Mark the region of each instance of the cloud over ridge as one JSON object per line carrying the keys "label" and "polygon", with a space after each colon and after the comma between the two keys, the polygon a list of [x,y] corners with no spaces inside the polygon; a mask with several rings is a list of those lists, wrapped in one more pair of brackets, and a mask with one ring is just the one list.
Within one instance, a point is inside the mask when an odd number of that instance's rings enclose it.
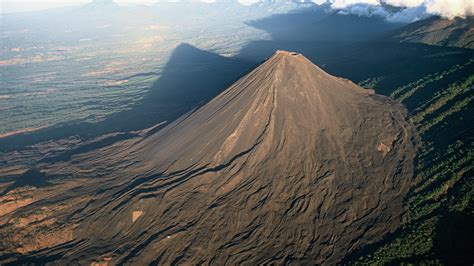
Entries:
{"label": "cloud over ridge", "polygon": [[[361,7],[370,5],[375,6],[391,5],[392,6],[405,8],[402,12],[406,10],[407,13],[411,13],[413,16],[416,11],[420,12],[423,11],[428,14],[438,15],[452,19],[456,17],[460,17],[464,18],[473,15],[474,11],[474,1],[470,0],[328,0],[332,7],[335,8],[345,9],[357,6]],[[401,15],[407,15],[406,13]]]}
{"label": "cloud over ridge", "polygon": [[[386,17],[388,21],[399,22],[410,22],[421,19],[431,15],[439,15],[446,18],[452,19],[456,17],[465,18],[474,14],[474,0],[312,0],[312,2],[319,4],[329,3],[333,9],[342,9],[342,12],[351,13],[363,16],[374,15],[378,15]],[[401,8],[400,12],[390,12],[384,7],[388,5]],[[240,0],[238,1],[244,4],[250,4],[260,2],[262,0]],[[308,2],[304,0],[292,0],[296,2]]]}

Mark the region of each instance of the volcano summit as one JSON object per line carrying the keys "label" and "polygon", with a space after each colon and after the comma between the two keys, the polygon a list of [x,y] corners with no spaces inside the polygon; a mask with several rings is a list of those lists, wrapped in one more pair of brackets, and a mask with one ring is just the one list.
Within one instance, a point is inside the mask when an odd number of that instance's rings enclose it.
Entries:
{"label": "volcano summit", "polygon": [[[1,235],[21,241],[3,241],[2,248],[15,255],[5,257],[8,263],[18,259],[87,264],[104,260],[110,263],[170,264],[175,263],[197,264],[324,263],[334,264],[341,261],[345,255],[376,241],[399,226],[403,212],[403,201],[413,182],[413,162],[415,154],[415,127],[406,119],[407,113],[402,105],[344,79],[329,75],[300,54],[278,51],[261,65],[202,107],[155,132],[142,132],[133,138],[95,150],[73,156],[71,160],[44,163],[40,170],[47,175],[67,175],[73,177],[45,196],[3,216]],[[35,237],[7,232],[18,225],[20,215],[30,217],[33,210],[39,208],[46,211],[42,220],[53,219],[62,223],[48,223],[48,236],[35,231]]]}

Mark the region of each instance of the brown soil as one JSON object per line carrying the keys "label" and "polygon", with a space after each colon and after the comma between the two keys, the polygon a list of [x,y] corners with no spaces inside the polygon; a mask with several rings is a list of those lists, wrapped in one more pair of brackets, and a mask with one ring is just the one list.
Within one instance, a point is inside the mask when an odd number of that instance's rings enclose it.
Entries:
{"label": "brown soil", "polygon": [[[67,207],[56,211],[53,216],[69,225],[53,234],[58,241],[40,238],[21,251],[29,251],[59,245],[52,249],[40,250],[35,253],[36,258],[58,258],[61,264],[121,263],[138,264],[237,264],[288,263],[333,264],[339,262],[348,253],[380,239],[398,227],[403,213],[403,200],[412,184],[415,149],[413,124],[406,120],[406,111],[403,106],[345,80],[327,74],[300,54],[280,51],[203,107],[148,136],[142,136],[76,156],[71,160],[42,165],[45,171],[88,180],[37,205],[68,203]],[[107,261],[97,260],[107,253]],[[76,224],[77,228],[70,235],[71,226]]]}

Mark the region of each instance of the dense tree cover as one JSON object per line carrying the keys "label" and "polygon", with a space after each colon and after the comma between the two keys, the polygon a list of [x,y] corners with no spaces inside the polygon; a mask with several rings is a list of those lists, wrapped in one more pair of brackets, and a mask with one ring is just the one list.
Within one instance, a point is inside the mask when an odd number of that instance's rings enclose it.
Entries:
{"label": "dense tree cover", "polygon": [[[430,74],[414,82],[395,89],[390,96],[402,102],[411,101],[419,103],[409,107],[413,121],[418,128],[422,142],[417,160],[416,185],[410,194],[407,211],[403,227],[389,236],[383,241],[365,249],[357,251],[347,257],[349,261],[365,264],[409,263],[423,263],[436,264],[441,263],[458,264],[473,263],[474,255],[469,250],[473,235],[472,225],[474,221],[473,197],[474,193],[472,178],[474,171],[474,139],[472,135],[474,114],[474,75],[470,75],[445,87],[441,85],[446,77],[473,63],[472,59],[463,65],[456,65],[446,71]],[[420,100],[410,98],[419,97],[418,91],[423,89],[428,85],[433,88],[427,98]]]}

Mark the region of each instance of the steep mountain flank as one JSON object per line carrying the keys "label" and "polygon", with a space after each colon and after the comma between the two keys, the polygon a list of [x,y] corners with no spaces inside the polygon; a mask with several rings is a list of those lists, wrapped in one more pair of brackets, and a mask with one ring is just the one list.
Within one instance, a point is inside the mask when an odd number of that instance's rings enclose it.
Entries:
{"label": "steep mountain flank", "polygon": [[[47,176],[71,176],[52,191],[51,187],[39,188],[30,201],[0,216],[1,250],[7,250],[0,257],[5,262],[30,261],[72,263],[160,263],[213,264],[262,263],[337,263],[348,253],[378,240],[399,226],[403,212],[403,201],[412,184],[415,137],[413,123],[406,121],[406,111],[400,104],[362,88],[347,80],[329,75],[300,54],[278,51],[261,65],[202,107],[159,130],[135,132],[137,137],[64,159],[41,164],[41,173]],[[49,232],[42,236],[39,229]]]}
{"label": "steep mountain flank", "polygon": [[448,19],[435,16],[430,18],[412,23],[396,31],[394,37],[404,42],[410,42],[423,43],[431,45],[448,46],[474,49],[474,17]]}

